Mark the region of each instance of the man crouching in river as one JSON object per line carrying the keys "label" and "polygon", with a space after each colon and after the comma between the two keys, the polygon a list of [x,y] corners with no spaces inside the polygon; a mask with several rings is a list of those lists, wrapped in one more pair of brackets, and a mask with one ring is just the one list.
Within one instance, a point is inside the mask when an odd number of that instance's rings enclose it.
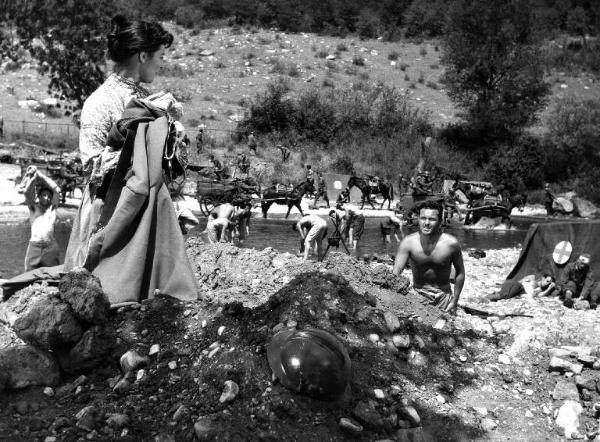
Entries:
{"label": "man crouching in river", "polygon": [[[409,261],[413,276],[413,286],[428,302],[446,312],[455,313],[460,295],[464,284],[465,274],[461,248],[456,238],[441,231],[442,207],[434,201],[426,201],[419,206],[419,231],[404,238],[399,246],[393,271],[395,275],[400,275]],[[455,282],[453,292],[450,284],[451,264],[455,270]]]}

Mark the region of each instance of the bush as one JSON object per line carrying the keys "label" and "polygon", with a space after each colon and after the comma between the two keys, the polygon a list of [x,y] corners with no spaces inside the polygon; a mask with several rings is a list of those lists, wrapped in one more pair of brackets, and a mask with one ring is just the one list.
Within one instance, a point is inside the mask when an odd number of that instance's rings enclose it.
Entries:
{"label": "bush", "polygon": [[339,52],[343,52],[348,50],[347,45],[344,43],[340,43],[336,46],[336,50]]}
{"label": "bush", "polygon": [[334,88],[335,86],[333,80],[326,78],[325,78],[322,83],[322,86],[325,87]]}
{"label": "bush", "polygon": [[355,173],[354,168],[354,164],[352,158],[346,154],[341,154],[336,156],[335,160],[330,164],[330,168],[333,172],[341,174],[352,175]]}
{"label": "bush", "polygon": [[201,24],[204,19],[204,12],[200,9],[194,6],[189,5],[187,6],[182,6],[176,9],[174,14],[175,18],[175,21],[177,24],[189,29],[194,29],[197,25]]}
{"label": "bush", "polygon": [[399,59],[399,55],[401,55],[396,51],[394,50],[388,54],[388,60],[390,60],[395,61]]}
{"label": "bush", "polygon": [[318,58],[322,58],[323,59],[327,57],[329,55],[327,51],[322,49],[321,49],[314,55]]}
{"label": "bush", "polygon": [[421,56],[425,56],[427,55],[427,51],[425,47],[421,47],[420,51],[419,52]]}
{"label": "bush", "polygon": [[194,94],[193,90],[181,85],[176,86],[166,87],[167,91],[172,93],[173,97],[181,103],[185,103],[191,101]]}
{"label": "bush", "polygon": [[365,66],[365,61],[363,57],[356,55],[355,54],[352,61],[353,65],[360,66]]}
{"label": "bush", "polygon": [[418,81],[421,84],[425,83],[424,82],[424,76],[423,72],[420,72],[418,78],[417,82]]}
{"label": "bush", "polygon": [[400,63],[399,67],[401,71],[405,71],[409,66],[409,64],[405,63]]}

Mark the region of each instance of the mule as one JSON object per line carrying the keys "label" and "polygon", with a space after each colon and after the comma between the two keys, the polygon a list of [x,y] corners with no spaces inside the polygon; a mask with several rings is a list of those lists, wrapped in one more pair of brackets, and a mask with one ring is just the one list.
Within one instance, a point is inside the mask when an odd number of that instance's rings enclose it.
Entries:
{"label": "mule", "polygon": [[361,190],[362,194],[361,205],[360,209],[364,208],[365,200],[370,204],[373,209],[375,209],[371,198],[371,194],[381,194],[383,198],[380,208],[383,208],[386,200],[388,201],[388,208],[389,210],[393,199],[393,186],[389,183],[379,180],[376,186],[371,186],[369,180],[365,178],[353,176],[349,179],[347,186],[349,189],[355,186]]}
{"label": "mule", "polygon": [[265,189],[262,196],[261,203],[261,207],[263,215],[263,218],[267,218],[267,212],[273,203],[282,205],[283,204],[288,204],[288,209],[285,218],[287,219],[293,206],[298,209],[302,216],[304,216],[301,206],[301,201],[305,194],[314,192],[314,186],[308,182],[302,182],[294,187],[293,191],[277,191],[277,186],[272,186]]}

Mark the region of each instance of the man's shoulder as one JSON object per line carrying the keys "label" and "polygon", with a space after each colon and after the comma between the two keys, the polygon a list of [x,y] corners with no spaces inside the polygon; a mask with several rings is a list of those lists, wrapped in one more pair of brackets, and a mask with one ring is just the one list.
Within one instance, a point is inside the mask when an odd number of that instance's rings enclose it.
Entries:
{"label": "man's shoulder", "polygon": [[442,233],[442,234],[440,239],[445,243],[449,245],[455,245],[460,246],[460,244],[458,240],[455,236],[448,233]]}
{"label": "man's shoulder", "polygon": [[415,232],[406,236],[405,237],[401,242],[401,246],[410,247],[419,243],[419,232]]}

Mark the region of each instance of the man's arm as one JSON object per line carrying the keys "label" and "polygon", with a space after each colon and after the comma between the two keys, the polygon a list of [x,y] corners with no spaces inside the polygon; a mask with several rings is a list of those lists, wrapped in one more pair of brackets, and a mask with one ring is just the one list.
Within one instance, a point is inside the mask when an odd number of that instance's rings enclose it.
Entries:
{"label": "man's arm", "polygon": [[446,309],[447,312],[454,313],[456,312],[458,301],[464,285],[465,277],[465,271],[463,259],[462,255],[462,251],[458,242],[456,242],[453,247],[454,249],[452,255],[452,263],[454,267],[455,271],[455,280],[452,300],[451,301]]}
{"label": "man's arm", "polygon": [[592,275],[592,271],[588,270],[581,293],[581,299],[587,299],[590,292],[593,284],[594,284],[594,279]]}
{"label": "man's arm", "polygon": [[35,192],[35,185],[37,178],[38,173],[35,166],[30,166],[27,170],[20,187],[18,190],[19,192],[24,194],[26,204],[31,210],[35,210],[35,201],[36,197]]}
{"label": "man's arm", "polygon": [[407,264],[410,255],[409,240],[405,237],[400,244],[396,256],[393,272],[396,276],[399,276],[405,268]]}
{"label": "man's arm", "polygon": [[52,207],[56,208],[59,204],[60,198],[60,188],[56,182],[50,178],[39,172],[38,172],[37,176],[39,180],[43,181],[45,186],[52,190]]}

